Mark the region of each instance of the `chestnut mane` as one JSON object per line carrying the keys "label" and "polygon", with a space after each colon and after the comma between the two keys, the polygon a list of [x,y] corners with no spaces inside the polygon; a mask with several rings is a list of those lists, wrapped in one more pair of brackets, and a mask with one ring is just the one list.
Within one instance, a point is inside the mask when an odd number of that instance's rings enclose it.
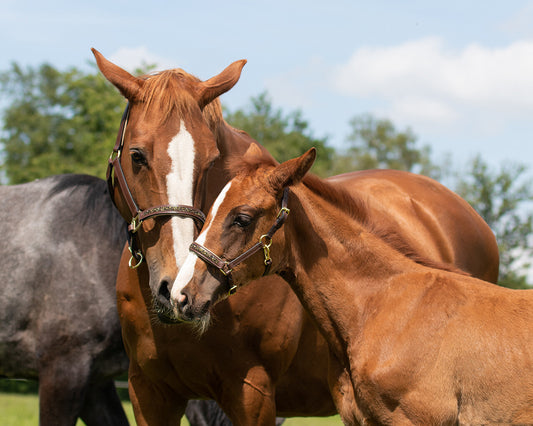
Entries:
{"label": "chestnut mane", "polygon": [[378,223],[373,221],[371,216],[369,216],[366,202],[362,199],[353,197],[344,187],[336,186],[332,185],[331,183],[312,174],[307,174],[303,180],[303,184],[314,193],[342,210],[362,225],[365,229],[385,242],[394,249],[415,262],[424,266],[467,275],[470,275],[451,264],[442,262],[434,261],[418,254],[394,229],[389,228],[385,228]]}
{"label": "chestnut mane", "polygon": [[[451,264],[434,261],[420,255],[412,249],[407,242],[404,241],[397,232],[390,228],[385,228],[372,220],[368,213],[367,203],[363,199],[354,197],[346,190],[342,187],[334,185],[326,180],[320,178],[314,174],[308,173],[304,178],[302,182],[305,186],[315,194],[342,210],[359,223],[369,232],[373,234],[385,242],[395,250],[419,264],[433,268],[459,273],[465,275],[470,275]],[[265,168],[272,168],[277,165],[273,160],[262,156],[243,158],[242,157],[229,159],[226,166],[232,175],[242,174],[249,175],[255,173],[258,169]]]}
{"label": "chestnut mane", "polygon": [[420,255],[393,229],[384,227],[378,223],[373,221],[371,216],[369,216],[366,202],[359,198],[355,198],[342,187],[332,185],[331,183],[312,174],[307,174],[303,181],[305,186],[319,196],[341,209],[357,221],[369,232],[373,234],[385,242],[395,250],[417,263],[429,267],[462,274],[470,275],[451,264],[435,261]]}

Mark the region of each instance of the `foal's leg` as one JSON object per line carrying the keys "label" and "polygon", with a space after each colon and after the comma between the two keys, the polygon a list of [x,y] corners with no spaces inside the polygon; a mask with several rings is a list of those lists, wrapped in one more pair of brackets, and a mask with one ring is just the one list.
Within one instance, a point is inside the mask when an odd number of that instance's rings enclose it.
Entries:
{"label": "foal's leg", "polygon": [[84,403],[80,417],[87,426],[128,426],[129,422],[126,416],[112,380],[99,385],[91,385],[87,390]]}
{"label": "foal's leg", "polygon": [[338,412],[344,424],[349,425],[357,426],[360,424],[356,417],[359,412],[354,396],[353,387],[349,372],[346,370],[333,354],[330,354],[329,365],[328,378],[331,394]]}
{"label": "foal's leg", "polygon": [[180,420],[185,411],[187,400],[180,398],[169,388],[164,388],[157,386],[146,377],[136,363],[130,362],[129,372],[128,376],[129,380],[129,394],[133,409],[137,426],[174,426],[180,424]]}

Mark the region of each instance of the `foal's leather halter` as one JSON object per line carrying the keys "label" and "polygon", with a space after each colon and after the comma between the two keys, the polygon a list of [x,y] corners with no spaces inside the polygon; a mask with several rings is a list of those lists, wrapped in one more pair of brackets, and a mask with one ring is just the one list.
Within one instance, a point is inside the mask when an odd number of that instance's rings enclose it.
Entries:
{"label": "foal's leather halter", "polygon": [[[131,222],[128,227],[129,241],[129,248],[132,255],[129,262],[130,268],[135,269],[143,262],[143,256],[141,250],[136,247],[136,243],[133,236],[138,230],[145,219],[161,216],[173,216],[188,217],[194,219],[201,229],[205,221],[205,216],[203,212],[191,206],[183,205],[164,205],[153,207],[143,210],[138,207],[127,184],[120,162],[122,152],[124,144],[124,136],[129,116],[130,104],[128,103],[123,114],[117,136],[115,145],[108,161],[107,176],[107,181],[109,192],[115,206],[117,206],[113,196],[116,182],[130,211],[132,218]],[[136,261],[135,265],[132,260]]]}
{"label": "foal's leather halter", "polygon": [[270,247],[272,243],[272,238],[275,233],[285,222],[291,210],[287,208],[289,189],[285,187],[283,195],[281,208],[273,225],[267,233],[262,235],[257,243],[232,260],[225,260],[215,254],[210,250],[203,246],[195,242],[190,245],[189,250],[194,253],[207,264],[219,269],[228,279],[229,289],[229,295],[235,294],[237,287],[233,281],[231,273],[234,267],[246,260],[261,249],[264,251],[264,259],[265,269],[263,276],[268,274],[272,263],[270,256]]}

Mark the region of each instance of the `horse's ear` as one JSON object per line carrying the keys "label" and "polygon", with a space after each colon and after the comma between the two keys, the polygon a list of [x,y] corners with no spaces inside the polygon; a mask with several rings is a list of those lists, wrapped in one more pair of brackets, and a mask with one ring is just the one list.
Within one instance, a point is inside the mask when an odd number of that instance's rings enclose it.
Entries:
{"label": "horse's ear", "polygon": [[276,192],[280,192],[286,187],[298,184],[302,180],[313,164],[316,158],[316,148],[311,148],[301,156],[287,161],[279,165],[271,172],[270,181],[272,186]]}
{"label": "horse's ear", "polygon": [[264,156],[264,154],[260,147],[255,143],[251,143],[249,147],[247,149],[243,156],[244,159],[250,159]]}
{"label": "horse's ear", "polygon": [[236,84],[240,77],[242,69],[247,62],[245,59],[234,62],[230,65],[219,74],[199,84],[198,89],[198,103],[201,109],[202,109],[216,98],[229,90]]}
{"label": "horse's ear", "polygon": [[133,102],[137,97],[141,88],[144,83],[144,80],[133,76],[123,69],[109,61],[99,52],[92,47],[92,51],[96,59],[97,64],[100,70],[107,80],[111,82],[116,87],[117,87],[124,97]]}

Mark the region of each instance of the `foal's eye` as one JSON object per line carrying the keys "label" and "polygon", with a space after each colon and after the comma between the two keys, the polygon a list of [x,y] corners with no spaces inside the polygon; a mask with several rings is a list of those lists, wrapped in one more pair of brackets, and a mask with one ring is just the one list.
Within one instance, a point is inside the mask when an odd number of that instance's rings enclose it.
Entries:
{"label": "foal's eye", "polygon": [[252,220],[252,217],[248,215],[244,214],[238,214],[234,219],[233,224],[242,228],[244,228],[251,224]]}
{"label": "foal's eye", "polygon": [[143,153],[139,150],[133,150],[129,152],[133,163],[139,166],[143,166],[147,164],[147,161]]}

